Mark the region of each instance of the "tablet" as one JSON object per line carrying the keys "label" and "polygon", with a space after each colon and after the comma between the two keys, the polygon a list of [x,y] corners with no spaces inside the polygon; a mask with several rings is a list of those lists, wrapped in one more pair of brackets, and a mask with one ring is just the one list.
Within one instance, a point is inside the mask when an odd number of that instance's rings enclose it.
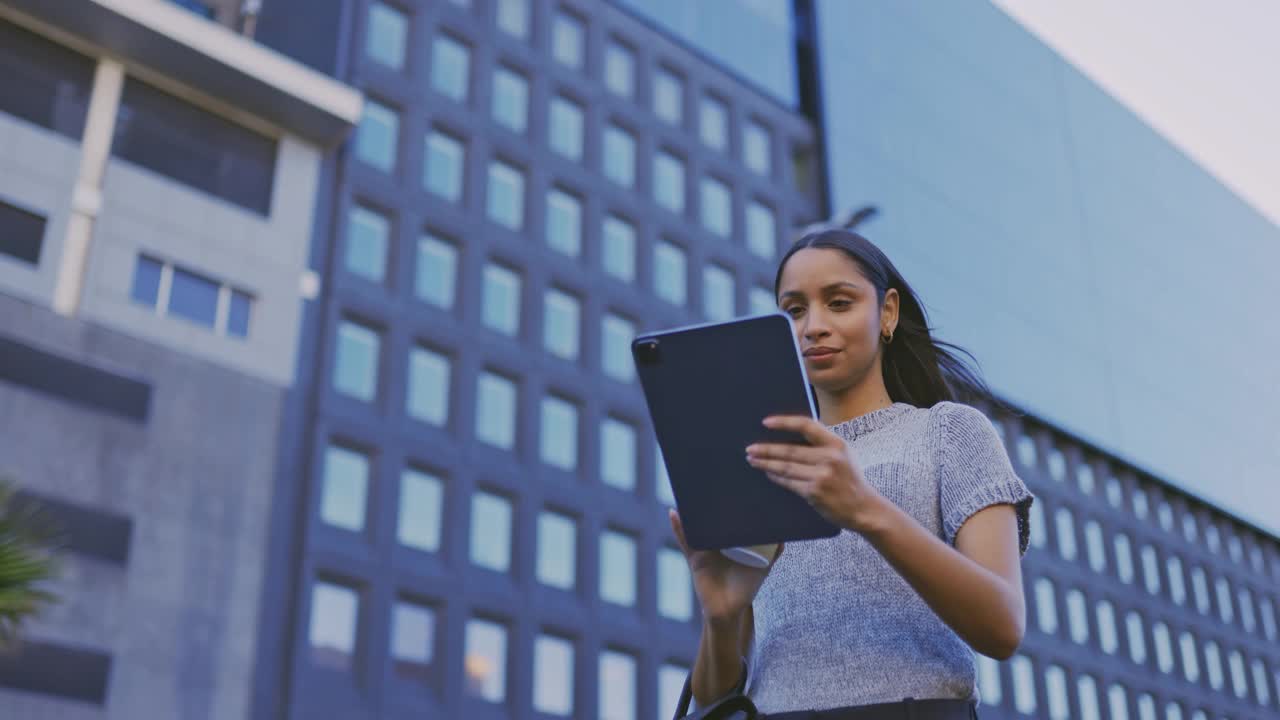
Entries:
{"label": "tablet", "polygon": [[805,369],[789,317],[779,313],[641,334],[632,341],[633,357],[689,547],[693,549],[720,549],[836,536],[840,529],[823,518],[802,497],[775,483],[745,460],[745,447],[754,442],[806,442],[799,434],[766,428],[760,423],[766,416],[782,414],[817,417]]}

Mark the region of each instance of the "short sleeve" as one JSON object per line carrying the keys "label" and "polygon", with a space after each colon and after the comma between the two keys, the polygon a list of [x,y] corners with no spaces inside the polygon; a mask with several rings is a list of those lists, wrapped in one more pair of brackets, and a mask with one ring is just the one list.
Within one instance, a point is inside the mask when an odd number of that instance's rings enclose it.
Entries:
{"label": "short sleeve", "polygon": [[1035,498],[1013,469],[1008,455],[991,421],[980,411],[970,406],[951,402],[943,402],[934,406],[940,441],[939,467],[940,481],[940,507],[945,540],[953,546],[960,527],[975,513],[991,505],[1008,504],[1013,506],[1017,515],[1019,554],[1025,555],[1030,535],[1029,509]]}

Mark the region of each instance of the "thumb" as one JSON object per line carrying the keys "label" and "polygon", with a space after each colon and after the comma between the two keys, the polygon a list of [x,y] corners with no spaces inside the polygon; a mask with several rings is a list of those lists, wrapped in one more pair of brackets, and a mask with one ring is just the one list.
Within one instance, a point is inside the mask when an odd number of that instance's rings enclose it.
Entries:
{"label": "thumb", "polygon": [[669,509],[668,513],[673,532],[682,551],[687,557],[691,553],[684,535],[682,525],[678,512],[674,509]]}

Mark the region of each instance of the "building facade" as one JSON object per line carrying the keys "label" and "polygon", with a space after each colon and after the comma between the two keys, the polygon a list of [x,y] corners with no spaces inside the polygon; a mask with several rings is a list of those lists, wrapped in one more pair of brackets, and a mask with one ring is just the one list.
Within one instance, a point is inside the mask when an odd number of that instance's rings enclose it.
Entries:
{"label": "building facade", "polygon": [[16,718],[228,718],[248,715],[279,424],[297,360],[299,322],[308,283],[307,262],[324,157],[360,117],[360,93],[229,30],[167,3],[47,2],[0,1],[0,415],[0,473],[18,485],[20,502],[37,501],[59,530],[64,551],[55,605],[24,629],[25,643],[0,659],[0,716]]}
{"label": "building facade", "polygon": [[[607,3],[570,1],[304,3],[281,0],[263,6],[258,37],[361,89],[368,99],[362,123],[333,166],[332,210],[316,240],[324,249],[322,294],[301,351],[315,360],[278,495],[291,498],[271,574],[280,582],[268,602],[266,623],[281,630],[280,646],[263,657],[262,717],[595,717],[655,717],[674,701],[691,660],[697,620],[686,567],[669,532],[668,491],[630,358],[629,339],[641,331],[772,307],[773,264],[788,228],[822,216],[814,182],[795,176],[793,153],[814,159],[814,130],[805,117],[624,10]],[[295,32],[294,20],[303,6],[338,25]]]}

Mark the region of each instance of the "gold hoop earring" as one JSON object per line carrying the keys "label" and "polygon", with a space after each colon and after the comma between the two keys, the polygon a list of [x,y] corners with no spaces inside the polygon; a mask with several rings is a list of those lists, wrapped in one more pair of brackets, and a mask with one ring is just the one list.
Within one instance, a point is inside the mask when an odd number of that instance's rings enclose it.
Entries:
{"label": "gold hoop earring", "polygon": [[885,345],[891,344],[893,340],[893,332],[891,332],[886,336],[882,334],[881,338]]}

